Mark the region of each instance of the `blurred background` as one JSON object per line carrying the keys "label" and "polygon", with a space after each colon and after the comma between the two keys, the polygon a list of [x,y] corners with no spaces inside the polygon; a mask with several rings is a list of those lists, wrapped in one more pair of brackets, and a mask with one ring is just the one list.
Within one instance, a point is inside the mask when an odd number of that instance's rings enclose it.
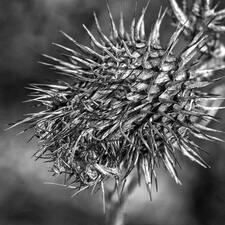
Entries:
{"label": "blurred background", "polygon": [[[83,44],[88,44],[88,38],[82,27],[83,23],[94,32],[95,28],[93,21],[93,11],[97,13],[104,32],[108,32],[109,22],[107,17],[105,0],[0,0],[0,7],[0,136],[0,225],[99,225],[104,224],[104,216],[102,210],[102,201],[99,193],[92,195],[87,191],[71,199],[72,191],[58,186],[45,184],[46,181],[55,182],[60,182],[60,178],[51,177],[48,171],[50,166],[39,161],[35,161],[32,156],[37,149],[35,141],[27,142],[32,133],[16,135],[22,128],[18,128],[4,132],[8,124],[23,118],[24,114],[33,111],[32,105],[21,102],[28,99],[29,90],[24,88],[30,83],[41,83],[61,78],[38,62],[45,60],[42,53],[60,57],[60,50],[51,45],[53,41],[70,47],[74,46],[59,33],[61,29]],[[181,161],[182,169],[179,174],[183,184],[179,187],[163,170],[159,172],[159,191],[153,193],[153,201],[150,202],[144,184],[131,197],[127,205],[127,217],[126,224],[135,225],[223,225],[225,220],[225,144],[219,143],[201,143],[201,145],[209,154],[205,156],[212,168],[204,169],[182,157]],[[129,24],[134,10],[135,0],[108,0],[115,19],[118,23],[121,6],[125,15],[125,24]],[[152,24],[155,20],[160,6],[167,7],[168,0],[151,0],[150,6],[146,16],[146,27],[149,32]],[[169,26],[170,22],[167,16],[162,26],[162,42],[166,42],[173,29]],[[217,115],[221,118],[221,123],[217,128],[225,131],[225,114],[221,112]],[[138,13],[146,1],[139,0]],[[220,7],[225,7],[225,3],[221,1]],[[210,126],[215,128],[215,123]]]}

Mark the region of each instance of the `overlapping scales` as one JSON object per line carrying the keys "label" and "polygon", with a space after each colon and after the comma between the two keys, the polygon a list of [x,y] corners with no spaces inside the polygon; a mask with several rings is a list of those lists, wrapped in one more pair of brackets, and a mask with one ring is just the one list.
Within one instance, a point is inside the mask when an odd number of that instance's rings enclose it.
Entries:
{"label": "overlapping scales", "polygon": [[64,33],[63,34],[74,43],[76,50],[55,44],[67,52],[65,60],[45,56],[54,62],[48,65],[58,72],[70,77],[70,82],[61,82],[57,84],[34,84],[29,87],[33,92],[31,101],[39,102],[41,107],[39,112],[31,114],[25,119],[14,126],[24,123],[35,130],[35,135],[38,139],[40,148],[35,156],[53,163],[52,171],[56,174],[65,173],[66,182],[79,191],[91,186],[95,187],[109,177],[114,177],[117,182],[123,179],[137,166],[140,176],[144,176],[150,194],[153,179],[157,185],[156,169],[161,166],[165,167],[178,184],[180,183],[177,173],[177,152],[181,152],[190,159],[207,168],[207,165],[201,157],[201,148],[191,140],[192,136],[211,141],[218,140],[211,133],[216,131],[201,125],[200,121],[217,120],[212,116],[207,114],[208,110],[207,106],[201,104],[202,100],[207,99],[217,100],[218,96],[203,92],[201,88],[209,85],[214,81],[205,81],[198,79],[196,68],[201,58],[197,47],[205,45],[209,37],[202,32],[197,34],[190,44],[175,57],[173,50],[186,26],[179,26],[170,38],[166,47],[161,46],[160,39],[160,26],[166,12],[160,13],[150,34],[146,37],[144,25],[144,18],[149,2],[138,19],[133,18],[129,32],[124,28],[122,12],[118,29],[109,8],[107,6],[111,27],[111,33],[110,37],[104,34],[100,26],[96,15],[94,14],[95,23],[99,36],[95,37],[85,25],[84,28],[91,40],[92,47],[84,46],[68,35]]}

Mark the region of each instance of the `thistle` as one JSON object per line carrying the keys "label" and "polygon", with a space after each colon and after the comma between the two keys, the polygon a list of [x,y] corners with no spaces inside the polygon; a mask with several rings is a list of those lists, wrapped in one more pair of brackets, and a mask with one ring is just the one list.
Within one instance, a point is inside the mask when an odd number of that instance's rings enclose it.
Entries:
{"label": "thistle", "polygon": [[[94,14],[95,25],[99,36],[95,37],[85,25],[83,25],[91,41],[91,47],[82,45],[62,31],[63,35],[74,44],[76,49],[72,49],[58,44],[54,44],[67,52],[64,60],[45,55],[48,59],[53,61],[53,64],[43,63],[68,77],[69,81],[61,81],[56,84],[33,84],[29,87],[33,92],[31,101],[39,102],[40,111],[32,114],[13,126],[25,123],[29,129],[34,128],[39,144],[39,149],[35,156],[53,163],[52,170],[54,174],[65,174],[65,181],[68,186],[81,191],[87,188],[100,186],[104,192],[104,181],[110,177],[114,178],[117,183],[124,180],[136,166],[138,170],[139,177],[144,177],[149,195],[154,182],[157,186],[156,168],[164,166],[176,182],[180,183],[177,172],[178,165],[177,151],[204,167],[209,167],[201,156],[202,148],[191,139],[195,137],[209,141],[220,140],[211,134],[218,131],[204,126],[201,121],[217,121],[215,117],[210,115],[209,111],[219,109],[220,107],[208,107],[201,103],[206,100],[219,101],[219,96],[205,92],[201,89],[215,82],[214,80],[206,81],[199,78],[202,55],[199,50],[205,47],[211,37],[205,29],[193,32],[191,40],[176,56],[173,52],[181,34],[188,32],[186,19],[182,19],[173,34],[169,39],[166,48],[160,44],[160,27],[166,12],[160,12],[152,30],[149,35],[145,35],[145,25],[144,18],[149,4],[149,0],[138,18],[133,17],[129,31],[125,30],[122,12],[118,28],[115,23],[108,4],[107,6],[111,29],[111,33],[109,37],[103,33],[96,14]],[[211,29],[217,25],[205,24]]]}

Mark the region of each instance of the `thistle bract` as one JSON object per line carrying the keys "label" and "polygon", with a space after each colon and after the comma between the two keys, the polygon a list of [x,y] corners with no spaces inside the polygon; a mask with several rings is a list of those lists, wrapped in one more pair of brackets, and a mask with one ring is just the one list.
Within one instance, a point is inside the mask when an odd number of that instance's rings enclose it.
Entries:
{"label": "thistle bract", "polygon": [[199,46],[204,47],[208,39],[207,35],[202,31],[196,34],[190,43],[176,56],[173,52],[174,48],[185,28],[182,24],[178,24],[166,47],[162,46],[160,42],[160,27],[166,12],[160,13],[150,34],[146,36],[144,18],[148,5],[147,3],[139,18],[133,18],[129,31],[125,30],[122,12],[119,27],[115,24],[109,6],[108,11],[111,28],[110,36],[105,35],[100,26],[96,15],[94,14],[95,22],[99,37],[94,37],[85,25],[84,28],[91,40],[91,47],[82,45],[67,34],[63,33],[66,37],[74,43],[76,49],[72,49],[56,44],[67,52],[65,60],[55,58],[50,56],[46,56],[55,63],[46,64],[64,75],[69,76],[70,82],[60,82],[56,84],[41,84],[31,85],[30,89],[34,91],[32,101],[38,101],[45,110],[33,114],[19,123],[27,123],[29,128],[35,127],[35,135],[38,139],[40,148],[36,154],[36,158],[43,158],[53,163],[52,171],[57,174],[64,173],[68,182],[80,190],[102,183],[109,177],[113,177],[118,181],[130,174],[136,166],[140,175],[144,177],[148,188],[150,191],[153,180],[157,181],[156,168],[163,165],[179,184],[176,168],[178,164],[175,153],[180,152],[204,167],[208,166],[200,156],[201,148],[191,140],[192,136],[208,140],[216,140],[216,138],[206,132],[214,130],[201,125],[201,121],[216,120],[208,114],[209,107],[200,104],[203,99],[213,99],[215,102],[218,97],[200,90],[214,81],[203,81],[198,79],[198,63],[202,60],[198,50]]}
{"label": "thistle bract", "polygon": [[170,4],[172,9],[172,15],[175,27],[176,26],[181,23],[184,28],[182,33],[185,40],[189,42],[193,40],[197,33],[204,31],[208,36],[208,41],[204,46],[198,45],[199,51],[204,56],[201,60],[201,65],[199,65],[199,71],[202,70],[202,73],[198,73],[201,80],[209,80],[215,74],[214,71],[216,69],[224,69],[225,47],[221,40],[221,34],[225,32],[225,27],[222,23],[225,17],[225,10],[218,10],[218,5],[213,4],[213,0],[193,0],[189,1],[185,0],[182,1],[182,7],[179,6],[176,0],[170,0]]}
{"label": "thistle bract", "polygon": [[[222,21],[225,17],[225,10],[216,10],[218,5],[213,5],[213,0],[193,0],[191,1],[183,0],[183,6],[181,9],[176,0],[170,0],[170,4],[173,12],[173,19],[175,23],[175,26],[180,23],[184,26],[183,34],[187,40],[192,40],[199,31],[205,30],[209,36],[209,39],[206,45],[202,49],[205,53],[210,54],[214,57],[224,57],[225,53],[225,49],[223,45],[220,40],[220,35],[225,31],[225,27],[222,23]],[[192,4],[187,4],[190,3]]]}

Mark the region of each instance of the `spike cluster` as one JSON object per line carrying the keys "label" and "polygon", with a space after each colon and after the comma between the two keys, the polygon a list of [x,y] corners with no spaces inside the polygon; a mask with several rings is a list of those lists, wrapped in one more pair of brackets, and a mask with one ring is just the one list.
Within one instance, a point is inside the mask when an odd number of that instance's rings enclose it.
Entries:
{"label": "spike cluster", "polygon": [[114,177],[116,181],[123,180],[137,166],[139,175],[144,177],[149,193],[154,179],[157,184],[156,168],[162,165],[167,169],[176,182],[180,183],[177,173],[177,152],[181,152],[190,159],[207,168],[206,162],[201,158],[201,148],[191,140],[192,136],[211,141],[218,139],[209,133],[216,131],[201,125],[201,121],[217,120],[212,116],[208,114],[208,110],[216,110],[221,107],[211,108],[201,104],[202,100],[209,99],[216,101],[218,96],[204,92],[202,88],[214,82],[197,79],[202,56],[197,49],[205,46],[209,37],[204,31],[198,32],[190,42],[178,55],[174,55],[173,50],[178,41],[180,36],[192,22],[187,23],[180,10],[176,17],[180,17],[181,24],[170,38],[166,47],[161,46],[160,39],[160,27],[166,12],[160,13],[150,34],[146,37],[144,18],[149,2],[143,9],[139,18],[133,18],[129,31],[125,30],[122,12],[118,29],[115,23],[109,7],[107,6],[111,28],[111,33],[110,37],[104,34],[100,26],[96,14],[94,18],[99,37],[95,37],[85,25],[84,28],[91,40],[92,47],[82,45],[66,34],[62,33],[77,46],[75,50],[58,44],[54,44],[68,52],[65,60],[55,58],[50,56],[46,56],[53,64],[44,63],[70,78],[70,82],[60,82],[56,84],[35,84],[30,87],[33,92],[31,101],[39,102],[43,111],[32,114],[22,121],[14,125],[25,123],[31,128],[35,128],[35,135],[39,141],[40,149],[36,154],[36,158],[42,158],[54,163],[52,169],[55,174],[65,173],[66,183],[73,184],[79,191],[91,186],[95,187],[110,177]]}
{"label": "spike cluster", "polygon": [[[187,39],[193,39],[194,36],[198,33],[203,30],[207,30],[208,34],[213,38],[211,39],[218,39],[221,33],[225,31],[225,26],[221,24],[222,21],[225,17],[225,10],[216,11],[217,6],[213,7],[212,2],[212,0],[191,0],[191,5],[189,5],[187,0],[183,0],[183,5],[182,9],[181,9],[176,1],[177,0],[169,0],[174,16],[174,20],[176,24],[181,23],[184,28],[184,32],[183,32]],[[210,54],[212,50],[213,49],[209,49]]]}
{"label": "spike cluster", "polygon": [[187,0],[183,0],[183,4],[182,9],[175,0],[169,0],[172,10],[174,25],[176,26],[181,23],[184,28],[183,35],[187,41],[192,41],[196,34],[200,32],[205,31],[209,37],[207,43],[204,47],[200,46],[200,52],[205,55],[205,59],[202,62],[201,70],[203,70],[204,72],[200,75],[206,79],[213,76],[214,72],[205,73],[204,69],[208,70],[216,68],[222,69],[224,68],[225,52],[225,47],[221,40],[221,34],[225,32],[225,27],[222,23],[223,19],[225,19],[225,9],[216,11],[218,5],[213,5],[213,0],[193,0],[189,1]]}

